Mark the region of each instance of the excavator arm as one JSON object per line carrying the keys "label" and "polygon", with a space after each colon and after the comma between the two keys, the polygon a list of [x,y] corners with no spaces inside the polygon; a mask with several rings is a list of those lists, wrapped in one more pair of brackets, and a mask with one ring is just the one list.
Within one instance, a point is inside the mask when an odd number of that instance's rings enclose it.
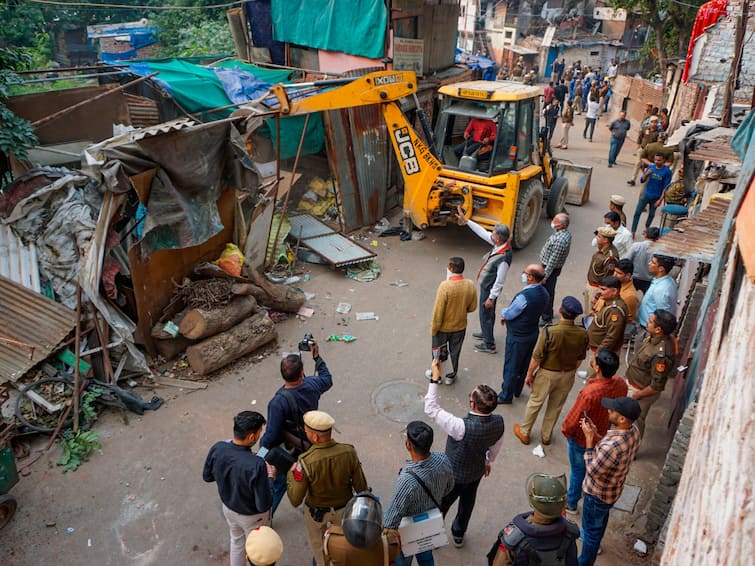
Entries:
{"label": "excavator arm", "polygon": [[[399,107],[398,100],[416,93],[416,76],[413,72],[397,71],[383,71],[367,74],[357,78],[319,81],[306,85],[316,88],[333,86],[332,89],[304,98],[293,99],[292,86],[279,84],[272,87],[271,92],[278,100],[280,114],[284,116],[298,115],[322,111],[343,109],[374,104],[380,105],[404,182],[404,212],[417,227],[424,228],[428,226],[428,198],[441,171],[441,164],[433,155],[426,144],[419,138]],[[299,88],[303,85],[292,85]]]}

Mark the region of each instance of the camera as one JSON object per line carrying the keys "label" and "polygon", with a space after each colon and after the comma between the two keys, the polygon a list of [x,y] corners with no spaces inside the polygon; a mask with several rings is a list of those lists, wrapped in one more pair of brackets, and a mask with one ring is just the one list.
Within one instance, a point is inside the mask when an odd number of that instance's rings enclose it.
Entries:
{"label": "camera", "polygon": [[311,351],[311,348],[314,343],[314,339],[311,333],[307,332],[299,343],[298,346],[299,351]]}

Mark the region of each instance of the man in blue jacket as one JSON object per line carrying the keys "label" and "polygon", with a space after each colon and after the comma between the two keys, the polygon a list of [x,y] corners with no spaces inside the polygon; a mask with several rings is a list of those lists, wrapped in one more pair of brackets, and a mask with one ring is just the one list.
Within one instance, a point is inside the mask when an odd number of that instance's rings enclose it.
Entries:
{"label": "man in blue jacket", "polygon": [[543,267],[538,264],[532,264],[527,266],[522,275],[522,281],[526,286],[515,295],[509,307],[501,312],[501,324],[507,326],[505,357],[502,388],[498,398],[499,404],[511,404],[514,397],[519,397],[523,388],[527,369],[539,334],[539,320],[549,301],[549,293],[542,284],[545,276]]}
{"label": "man in blue jacket", "polygon": [[647,166],[640,180],[642,184],[646,182],[646,185],[639,199],[634,215],[631,232],[634,239],[640,218],[646,207],[649,207],[648,214],[645,224],[646,228],[651,227],[655,214],[656,208],[662,204],[662,200],[663,194],[670,184],[672,179],[672,171],[665,163],[665,157],[661,154],[654,155],[654,163]]}
{"label": "man in blue jacket", "polygon": [[243,411],[234,417],[233,438],[228,441],[220,441],[213,445],[206,459],[203,471],[204,482],[216,482],[222,505],[222,512],[229,526],[230,536],[230,566],[242,566],[247,565],[245,547],[246,536],[255,528],[270,524],[272,497],[268,468],[262,458],[250,450],[262,435],[265,419],[261,414],[251,411]]}

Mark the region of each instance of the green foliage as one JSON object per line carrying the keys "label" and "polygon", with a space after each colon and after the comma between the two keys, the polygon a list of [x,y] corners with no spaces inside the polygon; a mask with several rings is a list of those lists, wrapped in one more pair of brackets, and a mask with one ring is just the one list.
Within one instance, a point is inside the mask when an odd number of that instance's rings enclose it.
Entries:
{"label": "green foliage", "polygon": [[88,460],[92,452],[101,449],[101,445],[98,441],[99,437],[98,433],[94,431],[84,431],[80,430],[75,434],[70,428],[63,432],[62,437],[59,441],[62,450],[61,457],[56,465],[63,466],[63,472],[74,471],[84,462]]}
{"label": "green foliage", "polygon": [[[34,129],[30,122],[17,116],[0,101],[0,152],[9,155],[13,155],[17,158],[23,160],[28,157],[28,149],[37,145],[37,139],[34,133]],[[0,100],[8,98],[11,85],[20,81],[18,75],[12,70],[21,68],[32,63],[34,56],[26,49],[0,48]]]}
{"label": "green foliage", "polygon": [[168,57],[196,56],[235,53],[235,48],[231,32],[226,19],[224,13],[207,14],[203,11],[170,11],[158,15],[152,20],[159,29],[160,55]]}
{"label": "green foliage", "polygon": [[84,419],[86,421],[90,423],[97,420],[97,413],[94,404],[98,398],[102,395],[103,391],[102,388],[95,386],[90,386],[87,390],[82,400],[80,408],[80,414]]}
{"label": "green foliage", "polygon": [[37,47],[37,35],[45,33],[45,22],[42,8],[30,3],[19,0],[8,0],[0,3],[0,20],[3,24],[0,28],[0,45],[9,45],[15,48]]}

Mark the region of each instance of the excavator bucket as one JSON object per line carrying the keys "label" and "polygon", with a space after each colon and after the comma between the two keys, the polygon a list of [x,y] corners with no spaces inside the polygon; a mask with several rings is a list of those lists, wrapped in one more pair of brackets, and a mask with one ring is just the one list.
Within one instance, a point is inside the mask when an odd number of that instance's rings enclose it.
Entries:
{"label": "excavator bucket", "polygon": [[589,200],[592,170],[592,166],[581,165],[559,159],[557,166],[557,171],[556,178],[564,177],[568,181],[568,191],[565,203],[582,206]]}

